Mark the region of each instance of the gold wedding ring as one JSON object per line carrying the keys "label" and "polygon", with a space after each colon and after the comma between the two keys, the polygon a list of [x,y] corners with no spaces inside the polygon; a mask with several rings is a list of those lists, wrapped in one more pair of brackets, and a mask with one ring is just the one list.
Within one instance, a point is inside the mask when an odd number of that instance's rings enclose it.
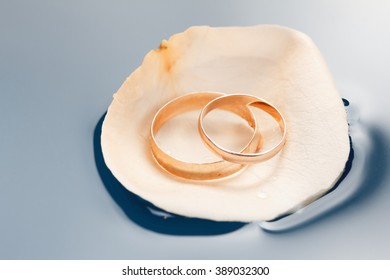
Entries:
{"label": "gold wedding ring", "polygon": [[[201,109],[211,101],[225,96],[224,94],[215,92],[199,92],[178,97],[172,100],[159,109],[152,122],[150,132],[150,145],[154,159],[161,168],[173,175],[187,179],[198,180],[210,180],[222,178],[229,176],[243,169],[246,165],[238,163],[223,161],[224,160],[208,163],[192,163],[179,160],[169,155],[160,148],[156,141],[155,136],[160,128],[168,121],[178,115],[186,112]],[[254,132],[248,144],[244,147],[240,153],[252,155],[261,149],[262,139],[257,127],[256,119],[250,109],[246,106],[240,106],[233,102],[229,104],[224,102],[223,110],[232,112],[246,120],[251,128],[253,128]],[[208,139],[209,146],[213,146],[212,141]],[[208,108],[213,110],[213,102]]]}
{"label": "gold wedding ring", "polygon": [[[209,102],[201,111],[198,121],[198,130],[203,141],[210,149],[212,151],[226,161],[242,164],[251,164],[267,160],[275,156],[284,146],[286,139],[286,123],[281,113],[271,104],[257,97],[249,95],[239,94],[233,94],[231,95],[226,95],[218,97]],[[281,140],[273,147],[264,151],[246,153],[246,151],[242,152],[236,152],[230,151],[220,146],[214,142],[206,132],[203,125],[203,119],[209,112],[217,108],[223,109],[226,106],[231,107],[233,103],[236,107],[242,105],[255,107],[264,111],[273,117],[278,124],[282,135]]]}

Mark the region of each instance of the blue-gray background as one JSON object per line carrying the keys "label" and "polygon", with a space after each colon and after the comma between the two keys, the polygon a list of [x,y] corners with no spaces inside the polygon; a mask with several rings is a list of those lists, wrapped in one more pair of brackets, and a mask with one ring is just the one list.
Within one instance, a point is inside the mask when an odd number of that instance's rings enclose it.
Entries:
{"label": "blue-gray background", "polygon": [[[390,116],[389,104],[390,26],[390,3],[384,1],[196,1],[0,1],[0,259],[123,259],[168,258],[299,259],[390,258],[390,181],[387,161],[390,131],[387,121]],[[97,145],[98,122],[110,103],[112,95],[126,78],[141,62],[144,54],[158,46],[160,41],[193,25],[229,26],[234,25],[254,25],[264,23],[284,25],[303,31],[313,39],[326,59],[341,94],[360,104],[360,118],[375,129],[375,137],[382,150],[372,161],[373,178],[372,187],[339,209],[310,224],[288,232],[275,234],[263,231],[255,225],[217,225],[201,221],[182,221],[165,227],[162,218],[155,219],[142,212],[142,203],[119,189],[102,165]],[[127,207],[126,203],[137,205]]]}

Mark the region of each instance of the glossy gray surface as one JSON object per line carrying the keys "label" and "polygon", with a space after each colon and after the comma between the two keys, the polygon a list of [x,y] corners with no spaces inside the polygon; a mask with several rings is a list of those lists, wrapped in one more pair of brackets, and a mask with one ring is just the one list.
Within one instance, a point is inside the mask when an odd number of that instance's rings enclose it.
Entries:
{"label": "glossy gray surface", "polygon": [[[389,104],[390,26],[390,3],[384,1],[123,1],[34,1],[0,1],[0,259],[190,259],[194,258],[251,259],[364,259],[379,258],[390,259],[390,205],[389,148],[390,126],[386,123],[390,116]],[[291,231],[276,234],[263,231],[256,225],[218,225],[201,221],[188,221],[184,219],[173,222],[149,215],[143,203],[120,188],[105,170],[99,157],[98,144],[98,122],[110,103],[112,95],[126,78],[141,62],[144,55],[162,40],[193,25],[254,25],[263,23],[284,25],[303,31],[311,37],[322,51],[342,95],[358,106],[360,119],[368,127],[376,149],[370,158],[370,166],[365,187],[358,195],[342,207],[311,223]]]}

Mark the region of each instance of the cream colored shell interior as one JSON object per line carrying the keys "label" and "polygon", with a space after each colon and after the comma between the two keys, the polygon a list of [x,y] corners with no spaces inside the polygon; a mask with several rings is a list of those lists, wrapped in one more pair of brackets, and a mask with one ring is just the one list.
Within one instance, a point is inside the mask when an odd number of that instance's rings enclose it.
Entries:
{"label": "cream colored shell interior", "polygon": [[[148,53],[140,67],[134,71],[115,94],[103,123],[101,141],[105,162],[115,177],[130,191],[167,211],[185,216],[204,218],[219,221],[248,221],[270,220],[300,208],[323,194],[333,186],[343,172],[349,153],[348,126],[344,107],[328,69],[318,49],[307,36],[297,31],[279,26],[262,25],[251,27],[233,27],[213,28],[204,26],[193,27],[162,42],[159,48]],[[162,171],[155,163],[149,149],[149,131],[152,118],[159,108],[174,97],[197,91],[214,91],[228,93],[245,93],[258,96],[270,102],[278,108],[285,117],[288,129],[286,145],[280,154],[268,161],[252,165],[236,176],[227,179],[209,182],[181,180]],[[199,111],[167,124],[161,132],[162,146],[174,154],[181,153],[193,160],[210,160],[216,157],[202,145],[196,130],[196,117]],[[225,133],[225,139],[238,138],[244,134],[245,128],[238,127]],[[265,140],[278,137],[264,126],[263,136]]]}

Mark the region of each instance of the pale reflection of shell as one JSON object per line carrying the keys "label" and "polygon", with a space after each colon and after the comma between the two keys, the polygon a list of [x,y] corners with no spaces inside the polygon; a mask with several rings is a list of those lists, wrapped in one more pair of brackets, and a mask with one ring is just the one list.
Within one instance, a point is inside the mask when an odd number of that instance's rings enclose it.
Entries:
{"label": "pale reflection of shell", "polygon": [[[329,190],[342,173],[349,154],[348,126],[342,101],[318,49],[306,35],[284,27],[264,25],[252,27],[229,27],[225,28],[193,27],[162,42],[160,48],[147,54],[142,64],[121,86],[108,110],[102,129],[102,147],[106,164],[124,187],[166,211],[192,217],[198,217],[221,221],[247,221],[270,220],[298,208]],[[159,108],[174,97],[197,91],[215,91],[229,93],[247,93],[264,98],[279,108],[287,120],[288,133],[286,146],[279,155],[266,162],[253,165],[237,176],[225,180],[210,182],[194,182],[177,179],[161,171],[154,162],[150,153],[147,134],[153,116]],[[210,156],[209,151],[203,147],[194,128],[192,137],[186,130],[185,139],[172,139],[172,146],[179,149],[188,144],[188,156],[195,153],[200,159]],[[267,193],[267,199],[259,199],[258,193]]]}

